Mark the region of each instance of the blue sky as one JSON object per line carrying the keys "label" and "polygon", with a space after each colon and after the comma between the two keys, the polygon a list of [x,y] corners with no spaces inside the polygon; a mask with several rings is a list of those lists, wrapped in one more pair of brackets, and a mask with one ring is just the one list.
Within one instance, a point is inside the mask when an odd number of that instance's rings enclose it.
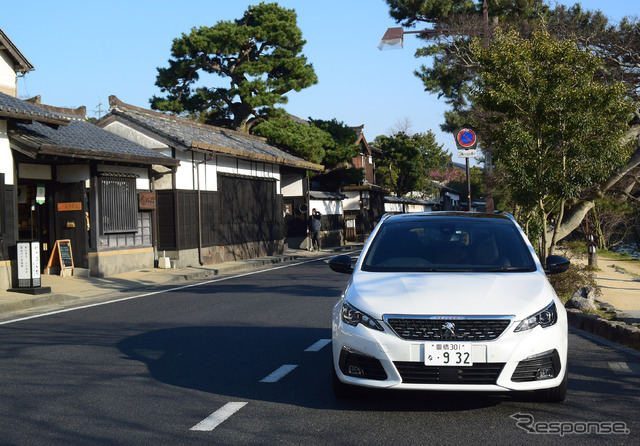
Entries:
{"label": "blue sky", "polygon": [[[28,2],[11,1],[3,3],[0,27],[36,68],[18,81],[20,98],[42,95],[42,103],[64,107],[86,106],[88,116],[97,117],[108,110],[108,96],[112,95],[129,104],[149,108],[149,98],[161,93],[155,85],[156,67],[167,67],[172,40],[194,27],[215,25],[218,21],[239,19],[248,6],[257,4],[260,0],[191,0],[180,2],[137,0],[112,0],[108,2],[32,0]],[[426,93],[420,81],[412,73],[426,60],[414,58],[414,53],[420,42],[411,35],[406,36],[404,50],[378,51],[377,46],[387,27],[398,26],[389,16],[386,3],[382,0],[280,0],[278,5],[297,10],[299,26],[307,43],[303,52],[314,66],[319,79],[318,84],[300,92],[291,92],[285,110],[301,118],[336,119],[352,126],[364,124],[365,137],[370,141],[380,134],[389,134],[408,121],[411,133],[433,130],[439,143],[452,153],[456,153],[453,136],[439,131],[446,106],[434,96]],[[613,21],[640,13],[637,0],[582,0],[581,4],[588,9],[600,9]],[[574,1],[560,1],[571,6]],[[454,156],[454,161],[463,161]]]}

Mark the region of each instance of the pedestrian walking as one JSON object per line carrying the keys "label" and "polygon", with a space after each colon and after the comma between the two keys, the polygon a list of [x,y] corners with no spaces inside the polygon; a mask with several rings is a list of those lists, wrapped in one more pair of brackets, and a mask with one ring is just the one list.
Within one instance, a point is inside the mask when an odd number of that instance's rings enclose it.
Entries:
{"label": "pedestrian walking", "polygon": [[307,224],[307,232],[310,237],[310,245],[309,250],[312,251],[316,250],[320,250],[319,232],[321,228],[321,219],[322,215],[314,208],[312,211],[312,215],[309,216]]}

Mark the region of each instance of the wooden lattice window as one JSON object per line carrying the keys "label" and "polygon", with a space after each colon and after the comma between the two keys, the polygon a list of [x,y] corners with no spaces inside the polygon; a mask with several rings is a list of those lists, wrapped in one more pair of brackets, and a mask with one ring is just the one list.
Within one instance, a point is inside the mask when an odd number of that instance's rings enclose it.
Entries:
{"label": "wooden lattice window", "polygon": [[101,200],[101,217],[102,225],[101,229],[103,234],[127,232],[135,232],[138,230],[137,219],[137,201],[136,176],[117,173],[110,174],[102,173],[100,178]]}

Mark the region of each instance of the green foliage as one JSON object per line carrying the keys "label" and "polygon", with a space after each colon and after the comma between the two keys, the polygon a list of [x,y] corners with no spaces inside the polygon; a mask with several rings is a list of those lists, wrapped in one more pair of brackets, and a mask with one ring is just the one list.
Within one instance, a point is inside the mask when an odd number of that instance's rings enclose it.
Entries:
{"label": "green foliage", "polygon": [[294,155],[309,161],[331,167],[345,162],[356,156],[359,150],[355,143],[358,135],[345,124],[334,119],[329,121],[317,120],[310,119],[308,124],[297,122],[281,111],[276,111],[269,119],[256,125],[253,130],[255,134],[265,137],[269,143],[273,144]]}
{"label": "green foliage", "polygon": [[588,52],[580,50],[572,40],[556,41],[545,30],[535,31],[530,39],[522,39],[515,30],[504,34],[498,30],[492,44],[487,48],[477,39],[471,48],[480,65],[472,96],[475,108],[473,116],[483,139],[491,147],[493,159],[514,199],[527,212],[538,212],[544,224],[549,216],[554,220],[561,211],[564,202],[578,198],[583,190],[604,181],[614,169],[626,163],[632,151],[630,145],[621,143],[632,114],[633,104],[626,99],[624,86],[618,83],[608,84],[595,79],[601,62]]}
{"label": "green foliage", "polygon": [[[150,101],[153,109],[194,116],[205,122],[241,130],[249,130],[254,120],[259,117],[262,111],[287,102],[286,92],[299,91],[318,82],[312,66],[301,53],[305,41],[299,28],[295,11],[279,7],[277,3],[262,3],[256,6],[250,6],[241,19],[230,21],[219,21],[215,26],[195,28],[173,41],[168,68],[158,68],[156,84],[166,96],[162,97],[153,96]],[[201,75],[214,74],[229,81],[228,88],[200,85]]]}
{"label": "green foliage", "polygon": [[[430,44],[416,51],[416,57],[428,58],[430,65],[423,65],[414,73],[422,80],[426,91],[437,95],[452,106],[452,110],[445,114],[445,123],[441,126],[443,131],[452,132],[466,122],[463,116],[468,110],[469,104],[468,100],[476,66],[471,56],[469,45],[473,36],[484,36],[485,27],[482,17],[483,2],[470,0],[386,0],[390,10],[390,16],[405,27],[420,26],[444,31],[445,34],[426,34],[419,36]],[[494,24],[511,24],[524,23],[529,28],[547,17],[549,9],[542,0],[503,0],[488,2],[488,11],[490,19],[489,27],[493,28]]]}
{"label": "green foliage", "polygon": [[350,160],[359,153],[360,149],[356,146],[357,136],[354,130],[342,122],[337,121],[335,118],[329,121],[309,118],[309,121],[311,125],[329,134],[332,138],[332,143],[325,145],[325,155],[323,161],[325,165],[333,166]]}
{"label": "green foliage", "polygon": [[591,287],[595,290],[596,295],[600,295],[601,291],[596,280],[594,271],[591,267],[584,265],[572,263],[567,271],[563,273],[548,276],[550,282],[559,298],[564,302],[568,301],[579,288],[586,287]]}
{"label": "green foliage", "polygon": [[418,22],[435,22],[439,20],[443,20],[459,14],[469,14],[476,10],[473,0],[385,0],[389,6],[391,17],[406,27],[414,26]]}
{"label": "green foliage", "polygon": [[442,145],[436,143],[434,134],[430,131],[426,133],[418,133],[410,136],[402,132],[397,133],[391,136],[379,136],[374,140],[374,144],[383,151],[376,164],[376,169],[378,177],[378,184],[392,189],[399,198],[411,192],[426,192],[431,188],[428,179],[429,171],[440,168],[451,160],[451,155],[444,150]]}
{"label": "green foliage", "polygon": [[311,162],[318,164],[322,164],[326,152],[324,147],[333,144],[331,136],[326,132],[314,126],[302,124],[294,121],[288,116],[284,115],[271,118],[256,125],[253,130],[254,134],[265,137],[268,142],[276,146],[289,153]]}
{"label": "green foliage", "polygon": [[313,188],[317,190],[336,191],[341,187],[347,185],[360,184],[364,178],[364,169],[340,167],[332,170],[326,171],[322,174],[314,176],[311,180],[314,183]]}

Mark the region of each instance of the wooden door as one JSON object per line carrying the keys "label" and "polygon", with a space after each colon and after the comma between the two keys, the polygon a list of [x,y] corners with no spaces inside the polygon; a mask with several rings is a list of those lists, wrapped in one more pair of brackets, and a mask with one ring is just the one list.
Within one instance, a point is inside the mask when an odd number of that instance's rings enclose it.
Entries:
{"label": "wooden door", "polygon": [[67,239],[71,241],[73,259],[75,267],[88,269],[88,236],[87,229],[88,215],[85,200],[85,187],[84,182],[78,182],[76,183],[57,183],[55,195],[56,235],[57,240]]}

